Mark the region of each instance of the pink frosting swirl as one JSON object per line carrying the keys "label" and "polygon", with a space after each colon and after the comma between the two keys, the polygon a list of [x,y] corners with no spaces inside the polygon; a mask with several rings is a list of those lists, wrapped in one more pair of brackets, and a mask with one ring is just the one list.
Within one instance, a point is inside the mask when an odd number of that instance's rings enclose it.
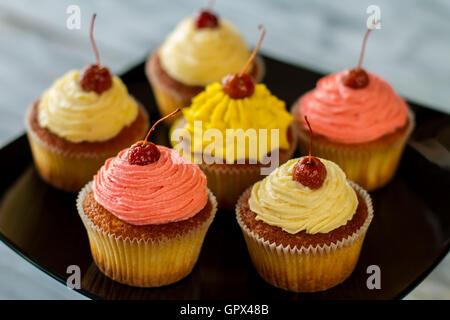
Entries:
{"label": "pink frosting swirl", "polygon": [[388,134],[405,125],[407,118],[407,106],[404,100],[396,94],[390,85],[383,79],[369,72],[369,83],[367,87],[360,89],[353,89],[345,86],[341,81],[343,73],[336,73],[324,77],[319,80],[315,89],[302,96],[299,102],[301,107],[296,109],[303,122],[306,115],[315,133],[324,136],[328,139],[340,143],[362,143],[372,141],[384,135]]}
{"label": "pink frosting swirl", "polygon": [[158,161],[145,166],[133,165],[129,164],[127,158],[128,149],[122,150],[117,157],[109,158],[94,177],[93,187],[94,197],[96,201],[118,218],[128,223],[135,225],[161,224],[188,219],[203,209],[207,202],[208,198],[206,186],[206,177],[197,165],[191,163],[174,150],[158,145],[161,155]]}

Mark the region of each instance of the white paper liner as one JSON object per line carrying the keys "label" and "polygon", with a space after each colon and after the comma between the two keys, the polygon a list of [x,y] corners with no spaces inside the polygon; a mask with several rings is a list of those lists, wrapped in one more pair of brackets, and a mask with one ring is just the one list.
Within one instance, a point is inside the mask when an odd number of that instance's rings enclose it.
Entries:
{"label": "white paper liner", "polygon": [[[110,278],[124,284],[141,287],[156,287],[166,285],[180,280],[189,274],[197,261],[205,235],[214,218],[217,211],[217,203],[215,197],[210,190],[207,190],[209,200],[212,205],[212,211],[210,216],[203,224],[184,234],[178,234],[172,238],[148,239],[141,239],[119,236],[102,229],[91,221],[86,215],[83,208],[83,202],[85,197],[92,188],[92,180],[81,190],[77,198],[77,210],[88,232],[91,249],[94,260],[101,271]],[[190,246],[182,245],[186,243]]]}

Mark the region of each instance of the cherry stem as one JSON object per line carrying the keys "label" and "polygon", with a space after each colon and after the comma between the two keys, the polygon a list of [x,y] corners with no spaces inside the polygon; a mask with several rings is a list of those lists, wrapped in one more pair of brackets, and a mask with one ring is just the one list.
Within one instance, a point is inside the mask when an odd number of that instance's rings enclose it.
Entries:
{"label": "cherry stem", "polygon": [[151,128],[147,134],[145,138],[144,143],[145,143],[149,142],[147,141],[151,133],[158,124],[168,118],[172,116],[181,111],[180,107],[179,109],[178,107],[176,110],[167,115],[160,119],[156,122],[155,123]]}
{"label": "cherry stem", "polygon": [[[363,61],[364,54],[367,41],[368,37],[370,33],[373,29],[374,28],[368,28],[364,36],[362,46],[358,63],[357,68],[358,69],[360,69]],[[381,21],[378,20],[371,26],[374,27]]]}
{"label": "cherry stem", "polygon": [[90,37],[92,45],[97,62],[97,65],[100,65],[100,58],[97,46],[96,45],[94,37],[94,24],[96,16],[96,13],[94,13],[91,21],[90,30]]}
{"label": "cherry stem", "polygon": [[313,163],[311,161],[312,145],[312,138],[313,140],[312,133],[312,129],[310,124],[308,120],[306,114],[304,118],[308,126],[309,130],[310,138],[309,155],[308,164],[309,164]]}
{"label": "cherry stem", "polygon": [[250,65],[253,61],[262,43],[263,39],[265,35],[266,30],[265,30],[264,26],[261,25],[257,28],[262,31],[258,42],[251,55],[249,59],[245,65],[240,73],[240,75],[242,75],[246,72]]}

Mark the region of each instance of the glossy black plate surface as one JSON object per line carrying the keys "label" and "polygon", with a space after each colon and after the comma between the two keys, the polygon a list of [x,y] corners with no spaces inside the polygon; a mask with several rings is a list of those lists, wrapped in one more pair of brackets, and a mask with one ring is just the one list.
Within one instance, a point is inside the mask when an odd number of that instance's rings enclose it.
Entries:
{"label": "glossy black plate surface", "polygon": [[[38,175],[33,165],[27,140],[24,135],[0,150],[0,161],[2,170],[0,216],[0,239],[29,261],[56,279],[65,283],[68,275],[66,271],[69,265],[79,265],[82,272],[82,288],[80,292],[92,298],[117,299],[352,299],[386,299],[401,298],[423,280],[449,250],[450,242],[450,163],[449,159],[450,141],[450,116],[411,104],[416,114],[417,127],[407,148],[396,176],[389,185],[371,194],[374,202],[375,216],[367,235],[358,265],[349,279],[342,284],[325,292],[312,294],[298,294],[284,291],[270,286],[261,279],[252,266],[243,237],[232,212],[219,211],[206,237],[199,260],[191,275],[177,283],[163,288],[147,289],[133,288],[114,282],[103,275],[92,261],[87,236],[75,208],[76,195],[56,190],[43,182]],[[291,105],[299,95],[312,88],[321,75],[304,69],[266,58],[267,69],[266,83],[273,93]],[[150,113],[152,123],[159,118],[152,93],[144,74],[144,68],[142,63],[125,74],[123,78],[131,93],[146,106]],[[367,276],[366,270],[369,265],[378,265],[381,270],[381,290],[369,290],[366,285]],[[161,125],[151,137],[158,143],[168,145],[168,128]]]}

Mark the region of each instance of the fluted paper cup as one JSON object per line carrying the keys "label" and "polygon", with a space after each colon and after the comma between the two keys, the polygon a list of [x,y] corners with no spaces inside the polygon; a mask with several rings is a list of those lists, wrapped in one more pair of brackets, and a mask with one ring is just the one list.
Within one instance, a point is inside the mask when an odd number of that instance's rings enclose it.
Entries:
{"label": "fluted paper cup", "polygon": [[83,201],[92,187],[92,181],[81,190],[77,199],[77,209],[88,234],[92,254],[94,261],[100,270],[108,277],[123,284],[139,287],[157,287],[167,285],[181,280],[191,272],[198,258],[207,231],[215,216],[217,205],[214,195],[208,190],[209,200],[212,204],[211,215],[204,223],[181,235],[174,236],[170,238],[166,237],[156,240],[147,240],[117,236],[95,225],[86,215],[83,208]]}

